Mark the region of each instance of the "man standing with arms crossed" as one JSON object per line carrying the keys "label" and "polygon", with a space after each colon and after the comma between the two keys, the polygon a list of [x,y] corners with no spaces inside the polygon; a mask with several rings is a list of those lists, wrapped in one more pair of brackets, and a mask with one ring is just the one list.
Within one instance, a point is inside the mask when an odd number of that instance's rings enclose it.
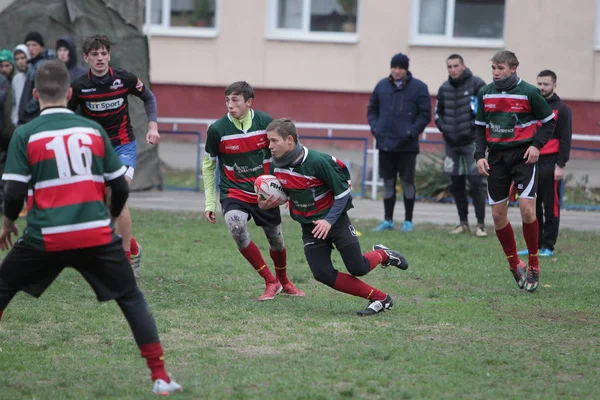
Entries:
{"label": "man standing with arms crossed", "polygon": [[[110,49],[111,44],[108,38],[102,34],[85,38],[83,45],[84,60],[90,66],[90,70],[76,79],[72,82],[73,96],[69,102],[69,108],[74,110],[81,106],[82,115],[99,123],[106,131],[122,163],[127,167],[126,178],[130,185],[133,178],[137,159],[137,144],[129,116],[128,95],[134,95],[143,100],[148,120],[148,132],[145,139],[148,144],[157,144],[160,139],[157,121],[157,104],[153,94],[136,75],[123,69],[110,67],[109,63],[111,58]],[[117,231],[123,238],[123,245],[126,254],[131,263],[135,276],[139,279],[142,248],[133,237],[131,215],[126,204],[123,212],[117,223]]]}
{"label": "man standing with arms crossed", "polygon": [[[537,84],[541,93],[554,111],[556,122],[556,126],[553,136],[541,150],[538,163],[539,175],[538,197],[536,204],[536,212],[539,225],[539,257],[549,257],[554,255],[555,246],[559,230],[560,208],[560,186],[565,174],[565,167],[570,155],[572,131],[572,116],[571,111],[567,105],[561,101],[560,97],[555,93],[557,77],[553,71],[543,70],[537,75]],[[521,255],[528,255],[528,248],[517,253]]]}
{"label": "man standing with arms crossed", "polygon": [[474,75],[466,66],[462,57],[457,54],[451,54],[446,61],[449,76],[447,81],[442,84],[438,92],[435,114],[435,121],[438,128],[442,133],[446,144],[446,156],[444,162],[444,172],[451,177],[453,193],[459,216],[459,224],[451,233],[455,234],[471,232],[468,221],[468,200],[466,184],[468,179],[477,221],[476,236],[481,237],[487,236],[484,220],[485,216],[485,202],[482,177],[478,172],[474,158],[476,132],[475,117],[477,109],[477,94],[481,88],[485,86],[485,82],[480,78]]}
{"label": "man standing with arms crossed", "polygon": [[[538,222],[536,218],[537,163],[540,151],[551,137],[555,126],[554,113],[537,88],[521,80],[516,73],[519,62],[514,52],[504,50],[495,54],[492,59],[493,82],[485,86],[478,94],[478,110],[475,122],[478,128],[475,156],[478,170],[482,175],[488,176],[488,195],[497,236],[507,257],[512,274],[520,288],[532,293],[539,286],[540,268],[538,260]],[[507,209],[511,181],[515,182],[519,196],[519,204],[523,225],[523,234],[529,250],[529,267],[526,275],[526,265],[518,257],[513,229],[507,217]],[[488,158],[485,158],[486,147],[489,151]]]}

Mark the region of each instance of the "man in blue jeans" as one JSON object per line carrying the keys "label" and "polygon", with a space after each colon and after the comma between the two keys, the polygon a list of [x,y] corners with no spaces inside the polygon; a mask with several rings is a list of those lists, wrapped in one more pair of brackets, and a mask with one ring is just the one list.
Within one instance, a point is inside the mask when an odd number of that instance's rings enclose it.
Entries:
{"label": "man in blue jeans", "polygon": [[367,118],[379,152],[379,173],[384,181],[384,220],[374,231],[394,230],[393,214],[396,201],[396,186],[397,176],[400,175],[405,209],[405,218],[402,228],[403,232],[413,232],[413,212],[416,193],[414,182],[417,155],[419,151],[419,137],[431,119],[431,103],[427,84],[413,77],[409,69],[409,59],[405,54],[399,53],[392,57],[390,66],[391,70],[390,75],[378,82],[372,94],[367,111]]}

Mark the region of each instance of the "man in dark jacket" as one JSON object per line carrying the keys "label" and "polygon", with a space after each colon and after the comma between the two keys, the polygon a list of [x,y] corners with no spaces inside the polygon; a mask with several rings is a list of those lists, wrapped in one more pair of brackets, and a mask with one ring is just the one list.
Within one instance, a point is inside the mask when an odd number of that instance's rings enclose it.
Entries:
{"label": "man in dark jacket", "polygon": [[38,116],[40,111],[38,102],[33,97],[32,92],[35,86],[35,75],[40,65],[49,60],[55,59],[54,53],[44,49],[45,43],[42,35],[38,32],[29,32],[25,37],[24,42],[29,51],[30,57],[28,61],[29,67],[27,71],[27,78],[24,87],[23,92],[19,106],[19,125],[23,124]]}
{"label": "man in dark jacket", "polygon": [[396,198],[396,180],[399,173],[402,185],[405,211],[405,220],[402,227],[402,231],[409,232],[413,230],[412,218],[416,193],[414,182],[417,155],[419,151],[419,136],[424,130],[431,118],[431,106],[429,92],[426,84],[413,77],[409,70],[409,58],[400,52],[392,57],[390,76],[379,81],[372,94],[368,107],[367,117],[379,151],[379,168],[380,174],[384,181],[384,207],[385,213],[384,220],[374,231],[394,230],[393,214]]}
{"label": "man in dark jacket", "polygon": [[451,54],[446,62],[449,75],[448,80],[441,85],[438,92],[435,114],[435,123],[441,132],[446,143],[446,156],[444,162],[444,172],[451,177],[453,194],[455,199],[459,217],[459,224],[451,233],[455,234],[471,232],[468,221],[468,200],[466,184],[468,179],[477,221],[476,236],[481,237],[487,236],[484,223],[485,213],[485,201],[482,176],[478,172],[474,157],[476,132],[475,121],[475,115],[477,108],[477,93],[486,84],[481,78],[474,76],[464,63],[464,59],[459,54]]}
{"label": "man in dark jacket", "polygon": [[[556,74],[550,70],[542,70],[537,77],[537,85],[541,93],[554,111],[556,122],[556,126],[552,138],[541,148],[538,163],[539,178],[538,195],[536,202],[536,213],[539,225],[538,248],[540,257],[549,257],[554,255],[555,246],[559,230],[560,208],[560,184],[564,177],[566,164],[569,160],[572,134],[572,116],[571,111],[567,105],[561,101],[560,97],[555,93],[557,78]],[[518,251],[518,255],[528,255],[528,249]]]}
{"label": "man in dark jacket", "polygon": [[76,46],[74,41],[72,37],[68,36],[63,36],[57,40],[56,45],[56,50],[57,58],[66,65],[70,75],[71,81],[72,82],[77,78],[87,72],[87,69],[83,67],[77,65],[77,55]]}

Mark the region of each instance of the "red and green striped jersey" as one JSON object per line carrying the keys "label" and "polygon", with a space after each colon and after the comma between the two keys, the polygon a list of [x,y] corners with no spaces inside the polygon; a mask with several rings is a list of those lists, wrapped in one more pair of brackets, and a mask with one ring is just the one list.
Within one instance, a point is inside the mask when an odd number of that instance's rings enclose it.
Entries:
{"label": "red and green striped jersey", "polygon": [[520,80],[516,86],[510,90],[505,92],[498,90],[492,82],[481,89],[478,95],[478,109],[475,124],[486,127],[486,139],[489,150],[502,149],[521,146],[532,142],[538,127],[554,118],[553,111],[536,87]]}
{"label": "red and green striped jersey", "polygon": [[[343,197],[351,192],[351,179],[349,170],[343,162],[330,155],[309,149],[305,147],[303,159],[299,166],[291,168],[279,168],[272,165],[271,172],[282,184],[289,198],[288,202],[291,218],[303,224],[310,224],[314,221],[324,219],[329,212],[335,200]],[[347,202],[344,212],[354,207],[351,198]]]}
{"label": "red and green striped jersey", "polygon": [[119,160],[107,135],[100,125],[63,108],[51,108],[41,112],[40,116],[15,130],[9,147],[3,179],[28,183],[28,205],[27,224],[23,236],[23,243],[42,251],[60,251],[104,245],[110,243],[115,237],[108,211],[104,201],[105,189],[105,180],[113,180],[124,174],[126,169]]}
{"label": "red and green striped jersey", "polygon": [[219,185],[221,202],[226,198],[234,198],[252,204],[257,204],[257,196],[254,190],[254,182],[258,176],[266,174],[269,170],[271,155],[265,127],[273,120],[268,114],[258,111],[250,110],[252,114],[251,125],[243,130],[237,129],[228,114],[209,126],[205,149],[206,154],[212,159],[218,159],[219,164],[220,180]]}

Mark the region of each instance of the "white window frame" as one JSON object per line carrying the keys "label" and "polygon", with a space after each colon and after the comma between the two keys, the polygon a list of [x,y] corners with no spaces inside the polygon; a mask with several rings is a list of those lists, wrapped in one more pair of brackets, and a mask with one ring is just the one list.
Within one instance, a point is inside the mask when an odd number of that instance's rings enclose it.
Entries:
{"label": "white window frame", "polygon": [[[420,8],[421,0],[412,0],[411,5],[411,20],[410,27],[411,33],[409,45],[420,46],[451,47],[495,48],[503,48],[505,44],[504,38],[498,39],[492,39],[466,38],[462,37],[458,38],[453,37],[455,10],[455,4],[456,0],[446,0],[446,9],[445,34],[441,35],[419,34]],[[504,31],[506,31],[506,19],[504,22]],[[506,10],[504,14],[506,17]]]}
{"label": "white window frame", "polygon": [[303,41],[312,42],[352,43],[357,43],[359,39],[360,18],[362,6],[362,0],[357,0],[357,11],[356,32],[310,32],[310,0],[303,0],[303,11],[302,28],[298,29],[280,28],[277,27],[278,12],[278,0],[269,0],[267,8],[267,20],[266,39],[271,40]]}
{"label": "white window frame", "polygon": [[161,24],[151,24],[151,9],[150,9],[152,0],[145,0],[145,14],[144,33],[148,36],[165,36],[186,37],[209,38],[217,37],[219,33],[219,29],[221,0],[215,0],[215,27],[171,27],[170,22],[171,0],[162,0],[163,20]]}
{"label": "white window frame", "polygon": [[595,29],[594,48],[596,51],[600,51],[600,0],[596,0],[596,10]]}

